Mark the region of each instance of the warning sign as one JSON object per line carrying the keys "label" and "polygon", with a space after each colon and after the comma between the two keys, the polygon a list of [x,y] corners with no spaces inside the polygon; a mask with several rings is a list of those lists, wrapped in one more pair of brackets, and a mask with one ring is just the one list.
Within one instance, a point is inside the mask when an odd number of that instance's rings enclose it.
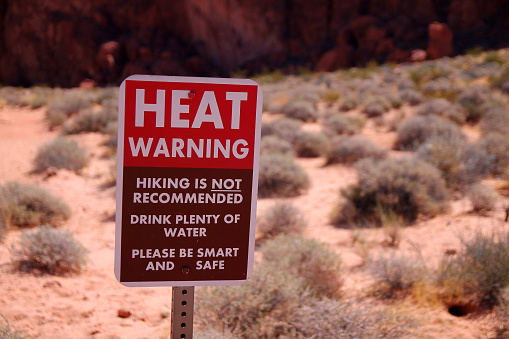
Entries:
{"label": "warning sign", "polygon": [[240,284],[249,278],[253,264],[256,204],[262,97],[260,87],[252,80],[134,75],[126,79],[120,87],[119,106],[117,196],[115,270],[116,278],[125,286],[170,286],[231,285]]}

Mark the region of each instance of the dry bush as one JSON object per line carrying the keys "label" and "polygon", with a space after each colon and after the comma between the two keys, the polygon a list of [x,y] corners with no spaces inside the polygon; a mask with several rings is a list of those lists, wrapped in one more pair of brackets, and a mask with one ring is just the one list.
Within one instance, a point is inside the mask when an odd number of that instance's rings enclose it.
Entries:
{"label": "dry bush", "polygon": [[36,226],[44,224],[57,225],[66,220],[70,217],[71,213],[69,206],[59,198],[51,194],[50,192],[38,187],[19,183],[12,181],[0,186],[0,221],[6,227],[9,225],[15,225],[21,227],[25,227]]}
{"label": "dry bush", "polygon": [[498,99],[500,100],[495,100],[488,103],[483,106],[483,113],[481,117],[480,126],[482,135],[486,136],[493,133],[498,133],[503,135],[507,135],[508,131],[509,121],[509,113],[506,108],[507,104],[506,100]]}
{"label": "dry bush", "polygon": [[292,323],[295,332],[292,338],[321,338],[326,339],[345,338],[400,338],[410,336],[413,329],[419,325],[416,321],[407,315],[389,310],[380,310],[368,304],[357,303],[356,305],[346,303],[342,301],[324,298],[326,299],[317,300],[304,304],[295,311]]}
{"label": "dry bush", "polygon": [[64,274],[74,272],[80,272],[83,268],[86,261],[85,257],[87,250],[76,240],[70,231],[59,230],[45,226],[43,226],[38,229],[33,231],[23,233],[19,242],[12,249],[11,253],[15,261],[19,263],[19,268],[22,270],[26,269],[30,270],[37,269],[52,274]]}
{"label": "dry bush", "polygon": [[305,239],[294,236],[281,235],[267,241],[261,248],[262,261],[256,266],[252,276],[247,282],[239,286],[229,287],[210,287],[199,289],[196,298],[196,320],[199,327],[204,328],[213,327],[221,329],[225,328],[229,331],[243,338],[278,338],[291,337],[295,332],[295,327],[292,323],[296,311],[301,305],[311,302],[315,298],[320,299],[326,296],[337,296],[341,281],[339,273],[339,259],[336,254],[323,244],[311,239]]}
{"label": "dry bush", "polygon": [[278,137],[274,135],[268,135],[261,138],[260,145],[260,155],[279,154],[284,155],[292,157],[296,154],[291,143]]}
{"label": "dry bush", "polygon": [[290,197],[297,196],[305,192],[310,187],[310,179],[306,172],[290,157],[278,154],[266,155],[260,157],[258,187],[258,193],[260,197]]}
{"label": "dry bush", "polygon": [[421,86],[421,92],[426,95],[430,97],[437,98],[444,98],[449,100],[453,100],[457,97],[459,90],[456,84],[452,81],[446,78],[440,78],[438,79],[429,81]]}
{"label": "dry bush", "polygon": [[293,144],[294,141],[298,135],[299,132],[302,125],[301,121],[294,119],[285,118],[272,121],[269,123],[262,123],[261,135],[264,136],[273,135],[278,137]]}
{"label": "dry bush", "polygon": [[62,129],[63,134],[76,134],[84,132],[104,132],[109,123],[117,121],[117,112],[112,110],[108,110],[103,109],[97,112],[92,109],[85,109],[80,111],[77,115],[63,124]]}
{"label": "dry bush", "polygon": [[79,146],[76,142],[62,137],[59,137],[44,144],[38,149],[34,162],[35,167],[34,172],[41,172],[50,167],[69,169],[75,171],[79,171],[89,163],[89,158],[84,149]]}
{"label": "dry bush", "polygon": [[413,89],[409,88],[405,89],[404,89],[399,92],[401,100],[407,103],[412,106],[415,106],[425,101],[425,97],[419,92]]}
{"label": "dry bush", "polygon": [[360,105],[360,100],[358,96],[356,94],[350,93],[344,97],[340,100],[339,109],[344,112],[352,110],[356,108]]}
{"label": "dry bush", "polygon": [[5,339],[22,339],[24,338],[21,332],[11,325],[7,318],[3,315],[0,312],[0,338]]}
{"label": "dry bush", "polygon": [[474,212],[486,212],[495,210],[499,197],[498,193],[492,188],[481,184],[473,184],[467,191],[467,196],[471,202]]}
{"label": "dry bush", "polygon": [[397,255],[393,253],[374,260],[370,261],[369,266],[370,272],[376,280],[376,292],[385,298],[399,297],[403,297],[411,294],[412,290],[417,284],[421,284],[431,278],[424,262],[421,257],[416,257]]}
{"label": "dry bush", "polygon": [[331,144],[326,156],[327,164],[342,163],[350,164],[364,158],[381,159],[385,158],[387,155],[387,150],[381,148],[372,143],[370,140],[362,136],[340,137],[342,136],[334,138],[331,142]]}
{"label": "dry bush", "polygon": [[431,164],[440,170],[448,186],[452,188],[462,188],[463,186],[471,184],[485,177],[490,173],[491,164],[491,158],[486,152],[475,146],[467,144],[464,137],[457,135],[446,135],[435,136],[430,138],[418,148],[416,153],[417,157]]}
{"label": "dry bush", "polygon": [[442,98],[434,98],[436,99],[431,99],[425,102],[421,105],[416,108],[415,114],[425,116],[434,115],[442,117],[450,120],[458,124],[464,124],[467,118],[466,113],[460,105],[451,103],[447,100]]}
{"label": "dry bush", "polygon": [[498,176],[504,176],[504,175],[509,167],[509,139],[507,136],[507,134],[491,133],[478,140],[476,146],[490,156],[490,162],[491,174]]}
{"label": "dry bush", "polygon": [[485,104],[491,100],[491,92],[489,87],[481,85],[472,85],[465,88],[458,97],[457,101],[464,109],[466,113],[466,121],[471,122],[476,122],[480,119],[483,114]]}
{"label": "dry bush", "polygon": [[339,114],[331,114],[325,119],[324,126],[324,130],[325,134],[334,136],[335,135],[352,135],[360,132],[366,123],[366,119],[361,116],[346,116]]}
{"label": "dry bush", "polygon": [[464,298],[474,297],[477,303],[484,306],[491,307],[500,303],[502,290],[509,285],[509,234],[500,233],[496,233],[489,235],[484,235],[478,232],[473,238],[467,241],[463,240],[463,248],[458,254],[452,257],[445,257],[442,261],[439,270],[439,277],[438,282],[443,286],[453,286],[461,290]]}
{"label": "dry bush", "polygon": [[363,112],[364,113],[369,117],[377,117],[382,115],[388,111],[392,106],[392,104],[390,100],[384,96],[376,96],[368,99],[367,103],[364,107]]}
{"label": "dry bush", "polygon": [[267,210],[266,212],[258,223],[257,227],[264,238],[273,237],[282,233],[287,234],[291,233],[300,234],[306,225],[305,215],[292,203],[288,202],[280,201]]}
{"label": "dry bush", "polygon": [[73,114],[78,112],[83,109],[90,108],[93,100],[87,92],[79,89],[73,89],[69,90],[66,90],[59,95],[56,95],[48,105],[46,112],[46,117],[51,128],[58,126],[64,123],[67,118]]}
{"label": "dry bush", "polygon": [[326,153],[328,147],[329,141],[327,137],[324,134],[315,132],[299,131],[293,143],[297,156],[300,157],[310,158],[319,157]]}
{"label": "dry bush", "polygon": [[298,101],[291,101],[285,105],[281,109],[282,113],[286,115],[289,118],[307,122],[316,121],[318,117],[318,111],[314,106],[312,102],[304,101],[296,100]]}
{"label": "dry bush", "polygon": [[356,165],[359,175],[358,183],[341,192],[346,201],[331,218],[334,224],[350,223],[359,224],[365,223],[372,224],[380,224],[380,209],[401,217],[406,222],[414,222],[420,214],[431,216],[447,211],[448,206],[448,191],[439,171],[434,167],[417,159],[409,158],[402,158],[398,159],[388,159],[377,161],[369,159],[362,160]]}
{"label": "dry bush", "polygon": [[460,127],[449,120],[436,116],[430,116],[426,117],[422,116],[414,116],[416,117],[409,118],[403,121],[397,128],[397,137],[395,143],[394,148],[400,150],[405,150],[414,151],[431,137],[443,135],[455,135],[459,136],[463,135]]}

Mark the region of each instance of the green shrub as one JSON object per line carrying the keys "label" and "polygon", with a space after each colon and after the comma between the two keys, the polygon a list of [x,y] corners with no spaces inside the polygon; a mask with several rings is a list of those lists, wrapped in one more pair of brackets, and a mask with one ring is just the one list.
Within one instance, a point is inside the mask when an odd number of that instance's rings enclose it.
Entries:
{"label": "green shrub", "polygon": [[8,182],[0,186],[0,220],[5,226],[14,225],[21,227],[37,226],[43,224],[57,225],[70,217],[71,213],[69,206],[59,198],[56,197],[49,192],[41,188],[16,182]]}
{"label": "green shrub", "polygon": [[298,157],[304,157],[309,158],[318,157],[324,154],[327,150],[329,141],[325,135],[321,133],[314,132],[300,131],[295,139],[293,143],[296,153]]}
{"label": "green shrub", "polygon": [[13,247],[12,252],[13,259],[19,263],[21,269],[38,269],[51,274],[63,274],[73,272],[80,272],[83,268],[86,262],[85,257],[87,250],[76,240],[70,231],[59,230],[45,226],[43,226],[38,229],[33,231],[25,231],[22,235],[20,241]]}
{"label": "green shrub", "polygon": [[77,134],[83,132],[104,132],[109,123],[116,121],[117,117],[117,113],[112,110],[104,110],[97,112],[92,109],[86,109],[81,111],[72,119],[67,121],[67,123],[64,123],[62,127],[62,132],[65,134]]}
{"label": "green shrub", "polygon": [[466,113],[460,105],[456,104],[451,104],[448,100],[441,98],[436,98],[434,99],[430,99],[415,109],[416,114],[425,116],[432,115],[436,115],[450,120],[458,124],[463,124],[466,120]]}
{"label": "green shrub", "polygon": [[499,233],[488,235],[484,235],[478,232],[473,238],[467,241],[463,241],[463,247],[461,251],[453,257],[445,257],[442,261],[439,270],[439,283],[445,286],[455,286],[460,288],[467,299],[469,295],[474,296],[481,305],[485,305],[490,307],[499,303],[502,290],[509,285],[509,234]]}
{"label": "green shrub", "polygon": [[42,145],[38,150],[34,162],[35,165],[34,172],[41,172],[50,167],[61,168],[77,171],[80,170],[89,163],[89,158],[84,149],[79,146],[75,141],[66,139],[62,137],[59,137]]}
{"label": "green shrub", "polygon": [[289,103],[283,106],[281,110],[283,114],[285,114],[288,118],[295,119],[303,121],[316,121],[318,117],[318,111],[311,102],[303,101],[290,101]]}
{"label": "green shrub", "polygon": [[472,204],[473,210],[475,212],[482,212],[493,211],[496,207],[497,202],[499,198],[498,194],[493,188],[479,184],[473,184],[467,191],[467,195]]}
{"label": "green shrub", "polygon": [[509,138],[505,135],[500,134],[496,133],[492,133],[487,135],[479,140],[477,143],[478,148],[483,151],[489,155],[491,159],[491,171],[493,175],[498,176],[503,176],[506,172],[509,167]]}
{"label": "green shrub", "polygon": [[286,156],[276,154],[274,155],[265,155],[260,157],[259,170],[258,192],[261,197],[290,197],[297,196],[305,192],[310,187],[310,180],[307,174],[299,165],[294,162],[293,158]]}
{"label": "green shrub", "polygon": [[24,338],[22,334],[22,333],[12,326],[8,320],[4,315],[0,314],[0,338],[5,339],[22,339]]}
{"label": "green shrub", "polygon": [[340,261],[336,254],[323,244],[314,240],[285,235],[280,235],[265,242],[261,248],[262,260],[255,268],[252,276],[247,282],[239,286],[229,287],[210,287],[199,289],[196,298],[196,320],[199,326],[203,328],[207,327],[226,328],[233,333],[243,338],[273,338],[291,336],[296,332],[292,322],[294,313],[300,305],[309,303],[315,298],[321,299],[326,296],[337,296],[341,282],[339,271]]}
{"label": "green shrub", "polygon": [[331,135],[343,135],[341,134],[351,135],[355,134],[361,131],[364,126],[366,122],[366,119],[360,116],[346,116],[339,114],[332,114],[325,119],[324,126],[324,130],[326,134]]}
{"label": "green shrub", "polygon": [[377,292],[382,294],[382,296],[390,298],[397,294],[400,296],[405,296],[409,294],[415,286],[429,279],[427,267],[421,258],[410,257],[392,254],[393,255],[382,256],[376,260],[371,261],[369,267],[371,274],[376,278]]}
{"label": "green shrub", "polygon": [[381,159],[385,158],[387,155],[387,151],[375,145],[368,139],[362,136],[352,136],[350,137],[337,137],[332,140],[329,150],[326,156],[327,160],[327,164],[342,163],[350,164],[364,158]]}
{"label": "green shrub", "polygon": [[301,211],[291,202],[278,202],[267,210],[259,222],[257,226],[263,237],[263,238],[272,237],[282,233],[286,234],[293,233],[298,234],[302,232],[306,225],[305,217]]}
{"label": "green shrub", "polygon": [[332,222],[336,224],[345,223],[368,223],[380,224],[380,209],[401,217],[405,222],[414,222],[420,213],[431,217],[448,209],[448,192],[444,181],[436,168],[422,161],[411,158],[389,159],[377,161],[369,159],[363,160],[356,165],[359,176],[358,183],[341,192],[346,201],[334,216]]}
{"label": "green shrub", "polygon": [[457,135],[441,135],[430,138],[417,149],[417,157],[433,165],[440,170],[448,186],[454,188],[460,188],[465,185],[472,183],[487,176],[490,171],[490,158],[485,152],[474,146],[467,144],[465,138]]}
{"label": "green shrub", "polygon": [[298,135],[299,132],[302,125],[301,121],[294,119],[285,118],[272,121],[269,123],[262,123],[261,135],[264,136],[272,135],[276,136],[293,144],[294,141]]}
{"label": "green shrub", "polygon": [[278,137],[274,135],[268,135],[261,138],[260,145],[260,155],[279,154],[286,155],[292,157],[296,154],[291,143]]}
{"label": "green shrub", "polygon": [[397,137],[395,143],[394,148],[400,150],[407,150],[414,151],[431,137],[443,135],[454,135],[459,136],[463,135],[460,127],[456,124],[446,119],[435,116],[430,116],[426,117],[422,116],[414,116],[416,117],[409,118],[403,121],[397,128]]}

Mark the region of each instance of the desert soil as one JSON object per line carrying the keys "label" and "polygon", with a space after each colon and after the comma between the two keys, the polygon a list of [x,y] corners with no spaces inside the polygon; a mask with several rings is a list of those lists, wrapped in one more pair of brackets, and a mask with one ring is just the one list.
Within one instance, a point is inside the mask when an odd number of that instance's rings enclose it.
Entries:
{"label": "desert soil", "polygon": [[[72,136],[79,144],[87,149],[92,159],[91,164],[79,174],[64,170],[51,177],[31,173],[33,166],[32,162],[39,146],[59,135],[58,131],[49,131],[44,119],[44,108],[34,110],[5,108],[0,110],[0,184],[11,180],[38,185],[50,191],[67,202],[72,207],[72,218],[61,227],[72,231],[80,242],[89,250],[86,270],[79,275],[59,276],[18,272],[12,262],[9,249],[20,238],[21,230],[10,230],[0,246],[0,312],[29,338],[168,338],[171,288],[128,288],[118,283],[114,275],[115,187],[111,184],[114,161],[107,147],[102,145],[106,137],[100,134],[91,133]],[[450,213],[422,221],[403,229],[401,245],[395,250],[386,245],[386,236],[381,228],[357,231],[332,227],[328,222],[329,214],[339,198],[339,190],[356,181],[355,170],[348,166],[338,165],[324,167],[324,158],[312,159],[297,159],[308,172],[313,183],[309,192],[292,200],[305,213],[308,225],[303,235],[328,243],[342,257],[344,282],[343,297],[355,301],[368,301],[389,307],[395,307],[414,316],[419,322],[415,337],[424,338],[487,338],[492,336],[495,321],[492,315],[475,315],[456,317],[449,314],[445,305],[424,305],[408,299],[391,303],[378,300],[369,295],[374,283],[364,266],[366,253],[375,256],[390,251],[396,251],[408,255],[416,255],[420,252],[430,265],[435,265],[447,250],[460,250],[460,236],[467,237],[479,230],[487,231],[507,227],[503,222],[504,213],[501,208],[489,216],[481,216],[470,213],[471,205],[466,199],[454,200]],[[390,147],[394,135],[369,126],[362,133],[384,147]],[[258,214],[263,215],[264,210],[274,203],[274,199],[261,199],[258,203]],[[129,318],[120,318],[117,313],[121,308],[133,313]],[[362,239],[362,244],[353,241],[354,234]],[[488,184],[499,187],[499,182],[491,180]]]}

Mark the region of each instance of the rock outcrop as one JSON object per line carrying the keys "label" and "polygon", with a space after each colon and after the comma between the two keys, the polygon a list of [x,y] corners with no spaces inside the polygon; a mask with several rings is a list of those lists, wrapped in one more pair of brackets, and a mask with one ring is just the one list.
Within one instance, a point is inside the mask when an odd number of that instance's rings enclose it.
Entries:
{"label": "rock outcrop", "polygon": [[128,75],[137,73],[154,74],[224,76],[237,71],[255,72],[279,67],[288,68],[304,65],[323,71],[364,64],[372,60],[379,62],[421,60],[459,53],[478,45],[488,48],[506,46],[508,42],[509,6],[505,0],[353,0],[349,1],[333,0],[131,0],[1,0],[0,5],[0,83],[14,85],[46,84],[53,86],[76,86],[86,80],[101,84],[117,84]]}

